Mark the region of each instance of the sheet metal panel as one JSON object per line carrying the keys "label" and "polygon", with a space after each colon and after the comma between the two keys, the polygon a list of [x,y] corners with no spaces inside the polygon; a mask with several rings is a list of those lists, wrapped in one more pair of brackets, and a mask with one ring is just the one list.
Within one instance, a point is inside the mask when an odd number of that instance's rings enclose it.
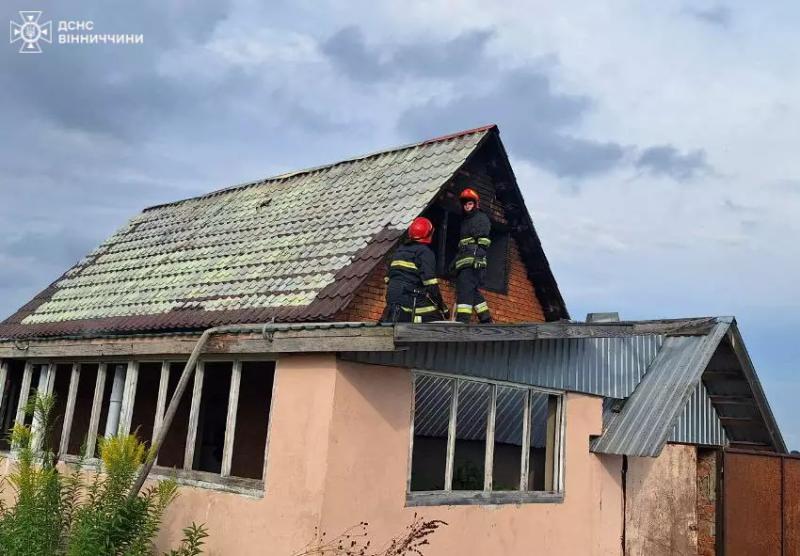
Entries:
{"label": "sheet metal panel", "polygon": [[613,416],[603,435],[592,442],[592,450],[596,452],[622,455],[655,457],[659,455],[675,424],[697,384],[714,351],[729,327],[726,322],[715,326],[709,336],[683,336],[666,338],[661,349],[639,385],[627,401],[621,412]]}
{"label": "sheet metal panel", "polygon": [[410,345],[405,351],[349,353],[341,354],[344,359],[372,364],[395,366],[480,377],[542,387],[620,398],[629,397],[639,383],[664,342],[664,336],[649,335],[620,338],[597,338],[553,339],[513,342],[437,343]]}
{"label": "sheet metal panel", "polygon": [[728,442],[725,432],[716,410],[713,406],[706,388],[702,381],[699,381],[673,428],[669,441],[691,444],[698,444],[718,446],[726,446]]}
{"label": "sheet metal panel", "polygon": [[724,459],[724,470],[723,493],[724,507],[723,518],[724,552],[725,556],[781,556],[782,552],[782,538],[783,534],[781,501],[782,497],[782,458],[765,455],[744,454],[725,452]]}

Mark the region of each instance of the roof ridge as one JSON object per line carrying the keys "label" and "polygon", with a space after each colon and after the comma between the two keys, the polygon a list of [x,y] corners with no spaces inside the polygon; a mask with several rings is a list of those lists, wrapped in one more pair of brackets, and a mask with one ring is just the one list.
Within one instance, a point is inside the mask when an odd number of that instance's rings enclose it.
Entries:
{"label": "roof ridge", "polygon": [[229,186],[203,194],[171,202],[154,205],[143,209],[142,213],[171,206],[175,206],[187,202],[209,198],[219,195],[274,181],[278,181],[335,167],[344,164],[360,161],[387,154],[401,151],[429,144],[442,142],[469,135],[485,132],[497,127],[496,123],[486,125],[403,145],[359,155],[330,163],[282,173],[274,176],[270,176]]}

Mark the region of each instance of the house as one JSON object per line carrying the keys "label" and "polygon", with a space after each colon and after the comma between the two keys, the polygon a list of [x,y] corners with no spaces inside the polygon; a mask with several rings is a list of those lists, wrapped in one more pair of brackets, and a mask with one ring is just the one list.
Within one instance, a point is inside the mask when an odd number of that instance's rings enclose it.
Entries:
{"label": "house", "polygon": [[[187,520],[208,523],[210,554],[293,554],[312,538],[316,529],[334,534],[365,520],[376,543],[398,533],[415,513],[449,523],[432,538],[425,554],[713,554],[732,508],[721,506],[720,469],[728,452],[781,458],[781,469],[795,469],[795,461],[783,458],[786,448],[734,319],[727,317],[628,322],[597,314],[581,323],[571,320],[521,195],[495,125],[488,126],[326,166],[278,176],[145,210],[0,325],[0,426],[5,430],[25,417],[22,408],[33,390],[55,393],[62,424],[50,438],[66,461],[95,456],[97,436],[135,431],[143,439],[156,439],[185,364],[196,347],[201,358],[157,456],[155,476],[177,475],[182,493],[169,511],[160,540],[174,540]],[[468,185],[479,190],[494,224],[486,291],[497,325],[377,325],[383,305],[385,260],[414,216],[428,215],[438,228],[434,243],[442,275],[457,243],[459,191]],[[442,293],[452,303],[453,289],[445,282]]]}

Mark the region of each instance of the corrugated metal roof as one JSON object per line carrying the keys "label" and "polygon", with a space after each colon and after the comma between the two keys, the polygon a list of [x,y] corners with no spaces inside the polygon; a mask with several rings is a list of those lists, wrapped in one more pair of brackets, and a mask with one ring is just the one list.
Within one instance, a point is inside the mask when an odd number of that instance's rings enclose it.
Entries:
{"label": "corrugated metal roof", "polygon": [[634,456],[657,456],[670,435],[678,417],[683,411],[688,400],[696,388],[710,359],[730,325],[726,322],[719,322],[708,336],[689,336],[667,337],[661,349],[642,380],[628,399],[620,413],[612,415],[603,435],[593,441],[592,450],[596,452]]}
{"label": "corrugated metal roof", "polygon": [[727,435],[717,412],[712,403],[705,385],[701,380],[697,384],[692,394],[673,428],[669,441],[674,442],[719,446],[724,446],[728,444]]}
{"label": "corrugated metal roof", "polygon": [[0,326],[0,337],[59,335],[109,330],[122,331],[174,329],[271,320],[330,320],[346,303],[371,269],[392,247],[410,221],[420,213],[495,127],[487,127],[306,171],[284,175],[145,210]]}
{"label": "corrugated metal roof", "polygon": [[572,338],[506,342],[434,343],[409,345],[404,351],[390,352],[360,352],[343,354],[344,358],[366,363],[413,368],[423,370],[437,370],[542,387],[575,391],[618,398],[628,397],[640,381],[664,342],[664,335],[648,335],[619,338]]}

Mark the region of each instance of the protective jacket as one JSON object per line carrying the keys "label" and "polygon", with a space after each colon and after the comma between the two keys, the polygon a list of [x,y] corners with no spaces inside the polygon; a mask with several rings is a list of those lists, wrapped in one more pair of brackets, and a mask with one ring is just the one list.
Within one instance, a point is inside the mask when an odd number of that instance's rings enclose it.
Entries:
{"label": "protective jacket", "polygon": [[475,209],[470,213],[465,215],[460,227],[460,239],[458,252],[454,263],[456,271],[469,267],[481,269],[487,266],[486,258],[487,250],[491,244],[490,236],[491,230],[491,223],[489,217],[479,209]]}
{"label": "protective jacket", "polygon": [[441,296],[436,275],[436,259],[432,250],[426,245],[415,242],[407,242],[398,247],[393,255],[389,264],[389,270],[386,280],[388,284],[387,293],[387,305],[390,314],[385,317],[393,321],[421,322],[425,320],[436,320],[442,317],[442,313],[447,310]]}

